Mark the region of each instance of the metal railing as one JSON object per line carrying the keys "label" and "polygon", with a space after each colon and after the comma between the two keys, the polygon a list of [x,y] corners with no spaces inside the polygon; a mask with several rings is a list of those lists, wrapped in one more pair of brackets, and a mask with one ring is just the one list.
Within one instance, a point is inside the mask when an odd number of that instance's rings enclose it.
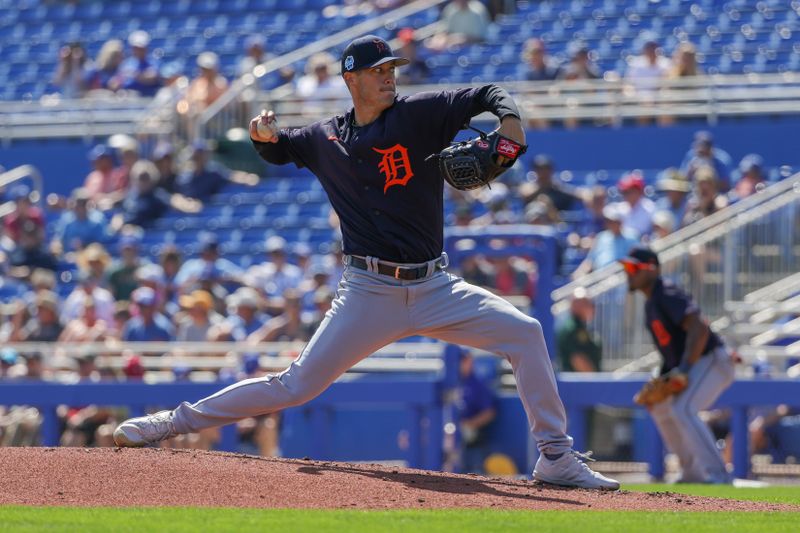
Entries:
{"label": "metal railing", "polygon": [[[688,290],[699,303],[704,315],[712,321],[712,326],[736,347],[730,328],[732,324],[725,302],[745,299],[747,295],[796,273],[800,268],[800,194],[800,174],[796,174],[722,210],[653,243],[653,248],[659,252],[662,274]],[[612,264],[553,291],[552,312],[558,316],[569,309],[571,295],[581,287],[595,303],[597,312],[592,326],[604,342],[603,367],[607,370],[614,370],[644,357],[653,363],[651,339],[644,327],[642,295],[628,293],[626,276],[618,264]]]}
{"label": "metal railing", "polygon": [[[33,193],[32,201],[37,202],[41,199],[42,191],[42,177],[38,169],[31,165],[22,165],[0,174],[0,188],[5,187],[17,181],[28,178],[32,181],[33,187]],[[11,201],[0,204],[0,218],[11,213],[15,210],[15,206],[14,202]]]}
{"label": "metal railing", "polygon": [[291,65],[297,61],[305,59],[316,53],[326,51],[346,43],[355,38],[424,10],[433,8],[447,0],[415,0],[406,5],[360,23],[322,39],[313,42],[281,56],[274,58],[254,67],[252,73],[244,75],[233,82],[225,93],[200,114],[193,126],[193,134],[195,138],[218,138],[227,130],[234,127],[246,127],[249,119],[261,109],[260,105],[264,98],[256,97],[251,100],[250,94],[260,78]]}
{"label": "metal railing", "polygon": [[[712,124],[722,117],[767,114],[800,114],[800,74],[796,73],[757,75],[720,75],[664,80],[660,89],[654,93],[637,92],[626,80],[612,77],[603,80],[528,82],[501,80],[484,80],[498,82],[510,92],[519,106],[524,118],[539,125],[551,122],[584,123],[620,125],[626,120],[644,117],[658,117],[662,119],[701,118]],[[346,110],[350,105],[348,98],[316,99],[313,106],[295,94],[281,90],[257,92],[249,102],[250,115],[263,108],[275,109],[282,126],[300,126]],[[433,91],[463,87],[465,83],[400,86],[398,93]],[[244,126],[246,121],[238,123],[223,119],[214,134],[222,134],[225,127]]]}
{"label": "metal railing", "polygon": [[[234,81],[226,93],[199,116],[189,118],[176,112],[176,104],[184,95],[180,84],[170,96],[157,100],[133,96],[68,100],[45,98],[38,101],[0,102],[0,139],[6,142],[16,139],[55,137],[97,137],[121,133],[136,134],[141,137],[166,136],[179,132],[183,135],[220,139],[229,129],[246,127],[250,118],[263,108],[275,109],[282,126],[300,126],[346,110],[350,105],[349,97],[329,100],[317,99],[313,107],[297,96],[290,85],[266,92],[256,88],[259,78],[312,54],[341,44],[352,37],[408,15],[407,9],[422,9],[438,4],[443,0],[418,0],[400,9],[364,23],[259,65],[252,72]],[[501,84],[511,92],[526,119],[539,126],[554,122],[620,125],[626,121],[643,117],[659,117],[663,119],[701,118],[712,124],[723,117],[800,114],[800,72],[787,72],[775,74],[713,75],[664,80],[657,92],[638,93],[625,79],[609,75],[607,79],[579,81],[532,82],[482,78],[469,83],[447,83],[399,87],[400,94],[430,90],[440,90],[493,81]],[[435,31],[438,26],[434,24],[423,29],[425,35]]]}

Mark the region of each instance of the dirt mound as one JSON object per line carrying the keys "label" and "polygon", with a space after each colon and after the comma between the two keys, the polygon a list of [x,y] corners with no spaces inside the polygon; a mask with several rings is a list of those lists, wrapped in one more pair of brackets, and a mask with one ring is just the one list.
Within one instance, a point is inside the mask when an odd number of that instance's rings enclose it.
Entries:
{"label": "dirt mound", "polygon": [[540,510],[549,509],[681,510],[688,511],[738,511],[797,510],[790,506],[696,497],[669,493],[644,494],[623,491],[611,493],[553,487],[528,482],[371,465],[265,458],[243,455],[189,450],[80,448],[0,448],[0,504],[94,506],[204,506],[227,507],[394,509],[405,508],[488,508]]}

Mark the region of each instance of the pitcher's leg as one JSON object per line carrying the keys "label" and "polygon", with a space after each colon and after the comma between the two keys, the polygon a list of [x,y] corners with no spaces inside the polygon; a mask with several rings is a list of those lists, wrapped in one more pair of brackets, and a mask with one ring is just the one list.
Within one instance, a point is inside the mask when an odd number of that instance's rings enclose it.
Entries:
{"label": "pitcher's leg", "polygon": [[193,404],[185,402],[174,410],[129,420],[120,425],[115,432],[115,441],[122,446],[142,446],[181,433],[195,432],[205,428],[227,424],[247,417],[265,414],[306,402],[320,393],[339,376],[357,362],[382,347],[408,334],[408,323],[405,312],[405,292],[394,287],[374,283],[369,279],[348,278],[346,273],[332,308],[298,359],[280,374],[241,381]]}
{"label": "pitcher's leg", "polygon": [[185,402],[175,410],[175,429],[181,433],[194,432],[202,428],[230,423],[248,417],[262,415],[307,402],[322,392],[335,380],[355,364],[377,350],[403,336],[403,325],[392,317],[390,308],[373,307],[370,312],[348,305],[333,309],[324,320],[297,360],[281,373],[243,381],[230,386],[215,394],[192,404]]}
{"label": "pitcher's leg", "polygon": [[542,328],[538,321],[517,310],[512,304],[484,289],[468,284],[459,278],[451,277],[449,281],[441,280],[438,286],[430,289],[431,294],[418,297],[413,314],[419,324],[427,324],[418,333],[453,343],[466,345],[492,352],[507,358],[512,366],[519,394],[528,417],[532,433],[541,453],[558,454],[571,449],[573,440],[566,433],[566,414],[558,392],[554,373],[545,342]]}

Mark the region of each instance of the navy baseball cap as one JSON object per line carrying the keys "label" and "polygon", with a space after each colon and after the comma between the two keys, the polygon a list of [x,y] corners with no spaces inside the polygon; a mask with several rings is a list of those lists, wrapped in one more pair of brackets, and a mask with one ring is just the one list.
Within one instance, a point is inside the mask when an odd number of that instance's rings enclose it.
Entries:
{"label": "navy baseball cap", "polygon": [[367,35],[352,41],[344,50],[341,57],[341,73],[351,72],[367,68],[373,68],[388,62],[395,62],[396,65],[405,65],[409,63],[408,59],[394,55],[392,50],[386,41],[374,35]]}
{"label": "navy baseball cap", "polygon": [[629,262],[627,263],[660,265],[658,255],[648,247],[644,246],[636,246],[631,249],[626,257],[620,260],[621,263]]}

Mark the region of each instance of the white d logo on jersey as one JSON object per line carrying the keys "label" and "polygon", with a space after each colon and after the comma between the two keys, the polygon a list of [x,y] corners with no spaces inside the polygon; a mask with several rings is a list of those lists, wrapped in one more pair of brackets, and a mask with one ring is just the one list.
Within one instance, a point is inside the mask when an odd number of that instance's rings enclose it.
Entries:
{"label": "white d logo on jersey", "polygon": [[354,57],[351,55],[345,59],[345,69],[349,71],[353,69],[354,63]]}

